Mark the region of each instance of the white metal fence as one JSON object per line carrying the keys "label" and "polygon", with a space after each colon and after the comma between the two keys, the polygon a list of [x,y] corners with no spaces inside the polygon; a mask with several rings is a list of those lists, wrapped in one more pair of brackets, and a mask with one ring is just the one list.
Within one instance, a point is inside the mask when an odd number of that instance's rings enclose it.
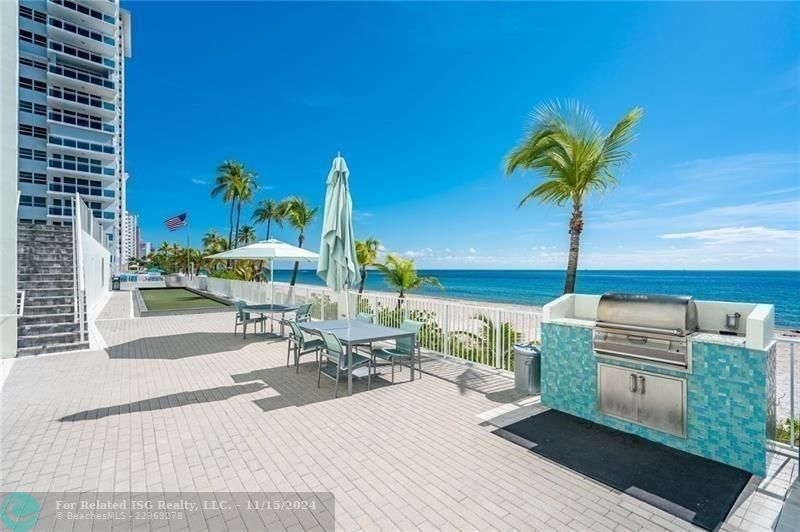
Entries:
{"label": "white metal fence", "polygon": [[775,407],[776,415],[776,430],[773,438],[780,442],[788,444],[794,449],[800,446],[800,413],[797,409],[797,405],[800,400],[800,387],[797,381],[800,374],[800,357],[797,352],[800,348],[800,338],[792,338],[780,336],[776,338],[776,403]]}
{"label": "white metal fence", "polygon": [[[401,300],[396,294],[369,292],[360,295],[352,290],[349,294],[350,317],[354,317],[359,312],[372,313],[378,324],[397,327],[405,318],[423,322],[419,338],[421,347],[430,351],[511,372],[514,366],[513,343],[540,341],[541,312],[512,309],[488,305],[475,305],[443,299],[407,297]],[[344,297],[324,287],[301,285],[291,287],[285,283],[274,283],[275,303],[311,304],[311,314],[313,319],[334,319],[345,315],[348,301]],[[267,283],[250,282],[213,278],[207,278],[207,291],[227,298],[252,302],[270,301],[270,289]],[[194,286],[198,287],[199,279],[194,279]]]}
{"label": "white metal fence", "polygon": [[[430,351],[511,372],[514,367],[513,344],[540,340],[542,313],[503,307],[498,305],[475,305],[462,302],[433,298],[406,297],[401,301],[397,295],[389,293],[367,292],[361,295],[350,291],[350,315],[355,316],[359,311],[374,314],[376,323],[389,326],[398,326],[405,318],[424,322],[419,338],[422,347]],[[800,442],[800,412],[796,409],[800,398],[800,386],[797,381],[800,374],[800,338],[790,338],[779,336],[776,340],[776,430],[772,439],[797,447]],[[334,319],[344,315],[347,301],[341,296],[324,287],[305,285],[291,287],[285,283],[274,283],[275,303],[312,304],[311,312],[313,319]],[[270,287],[264,283],[208,278],[207,287],[210,292],[232,299],[253,302],[270,301]],[[200,280],[195,277],[194,287]]]}

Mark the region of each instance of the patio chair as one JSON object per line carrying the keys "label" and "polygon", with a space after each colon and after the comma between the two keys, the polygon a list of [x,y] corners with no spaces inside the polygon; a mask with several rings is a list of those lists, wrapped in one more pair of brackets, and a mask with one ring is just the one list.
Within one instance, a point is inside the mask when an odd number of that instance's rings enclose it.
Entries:
{"label": "patio chair", "polygon": [[243,338],[246,339],[246,334],[247,324],[251,323],[255,324],[260,323],[264,324],[267,320],[266,316],[252,317],[250,313],[245,311],[244,309],[247,305],[245,301],[240,300],[233,303],[236,309],[236,314],[234,332],[235,336],[239,326],[242,326],[243,330]]}
{"label": "patio chair", "polygon": [[[374,313],[360,312],[356,315],[356,320],[368,323],[374,323],[375,315]],[[362,348],[366,348],[368,353],[370,353],[372,349],[372,343],[366,343],[364,344],[356,344],[352,347],[355,349]]]}
{"label": "patio chair", "polygon": [[296,369],[296,373],[299,373],[299,361],[301,356],[310,353],[314,353],[318,362],[321,354],[320,353],[326,346],[321,338],[307,339],[304,333],[295,321],[287,320],[291,330],[289,337],[287,348],[287,367],[289,367],[290,354],[294,351],[294,362]]}
{"label": "patio chair", "polygon": [[[383,359],[391,362],[392,370],[392,382],[394,382],[395,364],[397,360],[402,369],[402,360],[411,360],[412,353],[416,350],[420,378],[422,377],[421,364],[421,352],[417,338],[423,324],[422,322],[411,320],[404,320],[401,324],[399,328],[403,330],[416,333],[413,340],[407,337],[396,338],[394,349],[388,348],[376,348],[371,351],[373,357]],[[410,371],[414,371],[414,367],[410,367]]]}
{"label": "patio chair", "polygon": [[301,304],[295,313],[295,317],[294,321],[298,323],[311,321],[311,310],[312,304]]}
{"label": "patio chair", "polygon": [[[338,392],[340,377],[343,369],[346,376],[348,370],[347,361],[347,356],[340,342],[336,336],[326,331],[320,331],[325,347],[326,371],[323,371],[322,360],[321,356],[319,360],[318,375],[318,389],[320,385],[321,376],[324,374],[335,381],[335,397],[338,397]],[[372,367],[372,360],[368,357],[352,352],[352,370],[356,369],[360,367],[367,366],[368,370],[368,390],[371,390]],[[335,366],[335,373],[331,367],[331,365]]]}

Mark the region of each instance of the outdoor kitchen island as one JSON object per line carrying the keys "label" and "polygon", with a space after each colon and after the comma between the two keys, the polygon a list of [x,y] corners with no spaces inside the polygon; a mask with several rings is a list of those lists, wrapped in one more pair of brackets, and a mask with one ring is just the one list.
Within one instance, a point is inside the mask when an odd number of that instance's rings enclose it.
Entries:
{"label": "outdoor kitchen island", "polygon": [[773,305],[696,301],[690,298],[626,294],[589,295],[567,294],[545,306],[542,329],[542,404],[553,409],[747,471],[763,477],[766,473],[768,430],[773,430],[775,421],[775,350],[773,338]]}

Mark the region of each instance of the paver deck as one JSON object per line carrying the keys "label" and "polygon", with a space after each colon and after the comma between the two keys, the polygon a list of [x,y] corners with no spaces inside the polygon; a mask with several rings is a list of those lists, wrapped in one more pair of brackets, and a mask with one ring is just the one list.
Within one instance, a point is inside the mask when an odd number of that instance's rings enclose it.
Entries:
{"label": "paver deck", "polygon": [[[367,393],[365,383],[354,383],[354,395],[333,397],[333,382],[326,379],[316,388],[316,364],[307,356],[298,375],[286,365],[286,343],[277,339],[233,336],[233,315],[210,314],[124,319],[122,296],[110,300],[109,319],[96,322],[107,350],[15,360],[2,390],[2,460],[0,486],[4,491],[87,491],[242,492],[331,491],[336,499],[336,522],[338,530],[424,530],[687,529],[692,527],[666,513],[559,466],[491,434],[494,426],[510,423],[541,407],[513,392],[513,383],[504,376],[432,357],[423,362],[424,377],[408,383],[406,369],[393,386],[385,376]],[[797,473],[797,461],[788,452],[771,453],[770,477],[747,487],[724,529],[767,529],[775,524],[781,503]],[[242,518],[234,513],[225,517],[226,528],[244,529]],[[219,530],[223,522],[202,522],[191,527]]]}

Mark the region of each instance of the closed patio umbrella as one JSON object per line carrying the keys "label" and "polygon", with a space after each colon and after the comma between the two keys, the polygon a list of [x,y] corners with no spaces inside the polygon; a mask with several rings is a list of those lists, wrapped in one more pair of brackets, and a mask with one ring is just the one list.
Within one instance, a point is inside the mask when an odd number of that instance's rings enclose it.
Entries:
{"label": "closed patio umbrella", "polygon": [[[338,292],[359,282],[360,278],[359,267],[356,256],[355,241],[352,223],[352,202],[349,185],[349,172],[344,158],[337,154],[328,177],[322,233],[317,273],[329,288]],[[348,293],[346,300],[348,319],[350,314]]]}
{"label": "closed patio umbrella", "polygon": [[269,262],[270,276],[270,290],[271,298],[270,303],[274,304],[273,261],[289,261],[294,262],[299,261],[308,262],[317,261],[320,256],[311,251],[291,245],[275,239],[270,239],[212,255],[206,258],[241,260],[260,260]]}

